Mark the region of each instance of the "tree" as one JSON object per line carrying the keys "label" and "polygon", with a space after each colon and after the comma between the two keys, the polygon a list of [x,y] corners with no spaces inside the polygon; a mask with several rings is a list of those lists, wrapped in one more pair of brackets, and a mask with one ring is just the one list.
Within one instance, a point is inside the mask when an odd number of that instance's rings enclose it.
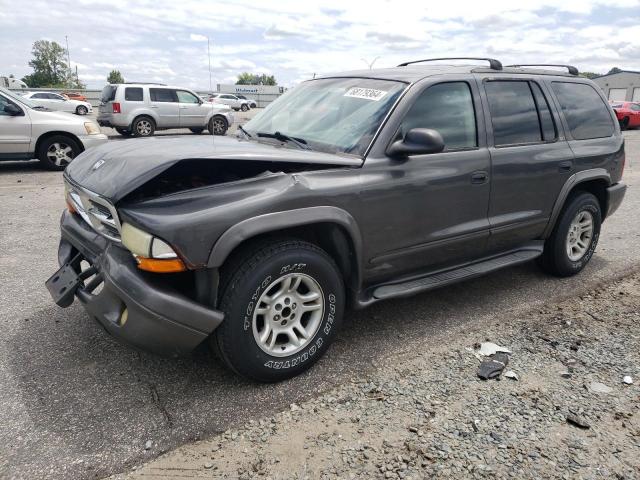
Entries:
{"label": "tree", "polygon": [[125,81],[122,75],[119,70],[118,70],[113,69],[109,74],[107,78],[107,82],[111,84],[118,84],[125,83]]}
{"label": "tree", "polygon": [[248,72],[244,72],[237,76],[238,78],[235,84],[240,85],[265,85],[274,86],[278,84],[273,75],[268,76],[265,74],[252,74]]}
{"label": "tree", "polygon": [[32,51],[33,59],[29,62],[29,66],[33,68],[33,73],[25,76],[22,80],[30,87],[34,88],[43,87],[54,87],[63,88],[75,85],[76,81],[66,61],[67,50],[56,42],[44,40],[39,40],[33,43]]}
{"label": "tree", "polygon": [[595,77],[601,76],[601,74],[593,72],[588,72],[584,71],[586,72],[580,72],[580,76],[590,79],[597,78]]}
{"label": "tree", "polygon": [[622,70],[621,69],[617,67],[612,67],[607,74],[613,74],[622,72]]}

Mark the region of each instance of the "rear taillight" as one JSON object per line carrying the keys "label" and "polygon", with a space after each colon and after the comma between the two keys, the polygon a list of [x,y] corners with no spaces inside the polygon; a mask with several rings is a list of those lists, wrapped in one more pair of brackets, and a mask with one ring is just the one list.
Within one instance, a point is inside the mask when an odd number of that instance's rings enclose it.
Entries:
{"label": "rear taillight", "polygon": [[121,113],[121,108],[120,103],[116,102],[112,103],[112,109],[113,113]]}

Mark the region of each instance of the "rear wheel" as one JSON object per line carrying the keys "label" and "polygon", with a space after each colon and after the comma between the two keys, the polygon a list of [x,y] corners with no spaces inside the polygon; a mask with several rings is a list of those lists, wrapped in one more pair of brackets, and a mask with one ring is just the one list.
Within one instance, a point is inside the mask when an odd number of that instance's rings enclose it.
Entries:
{"label": "rear wheel", "polygon": [[247,249],[233,260],[222,275],[220,308],[225,314],[225,319],[212,338],[215,348],[228,366],[241,375],[262,382],[280,381],[298,375],[313,365],[327,350],[341,323],[345,300],[343,280],[335,263],[325,252],[312,244],[295,240],[282,240]]}
{"label": "rear wheel", "polygon": [[42,166],[50,170],[62,170],[83,150],[77,141],[70,137],[62,135],[54,135],[41,141],[38,148],[37,156]]}
{"label": "rear wheel", "polygon": [[228,129],[228,125],[227,121],[223,116],[217,115],[212,118],[209,122],[208,131],[209,129],[210,134],[217,135],[225,135]]}
{"label": "rear wheel", "polygon": [[201,134],[204,130],[204,128],[190,128],[190,131],[195,134]]}
{"label": "rear wheel", "polygon": [[76,108],[76,114],[81,115],[85,115],[89,112],[88,111],[87,107],[81,105]]}
{"label": "rear wheel", "polygon": [[546,240],[543,254],[539,259],[539,263],[544,270],[554,275],[564,277],[574,275],[582,270],[590,260],[597,246],[601,225],[601,212],[599,202],[595,196],[587,192],[577,192],[570,197],[558,219],[551,236]]}
{"label": "rear wheel", "polygon": [[139,137],[145,137],[152,136],[155,131],[155,123],[151,118],[147,117],[137,117],[132,124],[132,131],[134,136]]}

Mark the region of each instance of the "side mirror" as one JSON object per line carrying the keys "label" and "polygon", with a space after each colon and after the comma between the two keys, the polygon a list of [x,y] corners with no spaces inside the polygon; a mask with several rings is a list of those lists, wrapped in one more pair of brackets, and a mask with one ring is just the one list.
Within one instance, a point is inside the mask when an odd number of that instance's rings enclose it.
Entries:
{"label": "side mirror", "polygon": [[7,104],[6,106],[5,104],[3,111],[11,116],[17,116],[22,114],[22,110],[21,110],[16,106],[12,104]]}
{"label": "side mirror", "polygon": [[419,128],[415,128],[408,131],[405,135],[403,139],[395,142],[388,148],[387,153],[390,157],[405,157],[415,155],[429,154],[442,152],[445,147],[444,141],[441,135],[438,131],[431,129]]}

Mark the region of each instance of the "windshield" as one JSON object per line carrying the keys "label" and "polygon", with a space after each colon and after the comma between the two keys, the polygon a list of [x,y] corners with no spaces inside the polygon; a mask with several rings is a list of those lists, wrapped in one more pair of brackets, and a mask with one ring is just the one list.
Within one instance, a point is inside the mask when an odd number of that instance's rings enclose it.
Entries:
{"label": "windshield", "polygon": [[282,139],[282,135],[295,138],[314,150],[336,153],[346,153],[362,156],[366,150],[382,121],[400,94],[407,87],[404,83],[393,81],[358,78],[333,78],[307,81],[284,94],[245,125],[244,130],[252,136],[265,138],[265,134],[279,134],[271,137],[278,141]]}
{"label": "windshield", "polygon": [[4,95],[10,98],[27,107],[34,109],[44,109],[27,98],[19,95],[17,95],[10,91],[4,88],[0,87],[0,92]]}

